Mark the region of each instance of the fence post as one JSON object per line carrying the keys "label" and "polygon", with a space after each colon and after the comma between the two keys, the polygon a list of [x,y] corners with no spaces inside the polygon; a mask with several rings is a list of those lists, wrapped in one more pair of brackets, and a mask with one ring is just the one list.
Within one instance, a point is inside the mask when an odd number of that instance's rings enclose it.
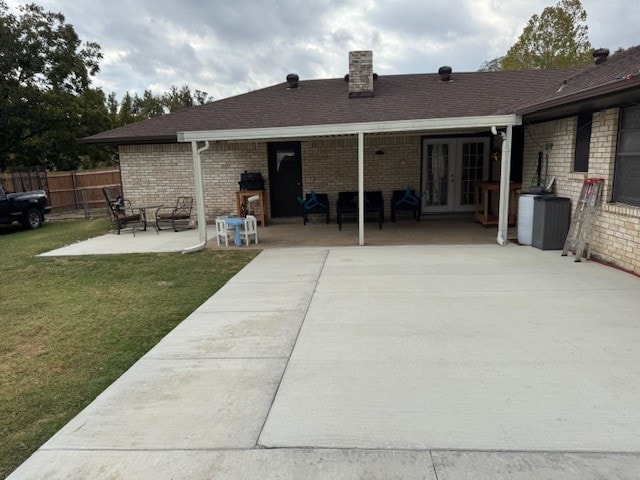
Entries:
{"label": "fence post", "polygon": [[[78,190],[77,182],[76,173],[74,170],[72,173],[71,171],[72,179],[72,184],[74,191]],[[75,204],[77,210],[79,208],[77,195],[74,195]],[[84,191],[84,189],[82,192],[83,196],[83,200],[86,206],[86,195]],[[85,218],[89,218],[87,217],[86,216],[86,212],[85,214]]]}
{"label": "fence post", "polygon": [[89,219],[90,218],[89,207],[87,199],[86,189],[81,190],[83,202],[84,214],[85,219]]}

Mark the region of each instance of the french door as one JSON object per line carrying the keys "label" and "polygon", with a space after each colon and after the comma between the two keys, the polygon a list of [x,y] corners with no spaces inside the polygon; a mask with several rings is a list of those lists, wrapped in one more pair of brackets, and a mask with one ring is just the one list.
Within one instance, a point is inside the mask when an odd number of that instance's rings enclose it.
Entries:
{"label": "french door", "polygon": [[422,168],[423,175],[422,182],[423,202],[422,209],[423,213],[437,213],[473,211],[475,207],[475,198],[474,183],[487,178],[489,161],[489,138],[465,138],[431,139],[423,139]]}

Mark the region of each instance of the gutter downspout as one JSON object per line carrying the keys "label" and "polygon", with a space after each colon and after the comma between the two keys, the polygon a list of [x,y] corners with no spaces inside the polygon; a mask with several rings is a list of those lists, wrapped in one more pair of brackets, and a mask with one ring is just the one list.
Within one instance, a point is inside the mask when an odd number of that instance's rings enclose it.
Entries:
{"label": "gutter downspout", "polygon": [[497,243],[502,246],[506,246],[509,243],[507,239],[508,233],[508,219],[510,191],[510,168],[511,158],[512,126],[508,124],[506,132],[498,132],[502,140],[501,168],[500,185],[499,215],[498,220],[498,226]]}
{"label": "gutter downspout", "polygon": [[203,250],[207,242],[206,223],[205,205],[203,183],[201,163],[201,153],[210,147],[209,141],[206,141],[203,147],[198,150],[196,141],[191,141],[192,150],[194,174],[196,201],[199,237],[200,243],[182,250],[183,254],[196,252]]}
{"label": "gutter downspout", "polygon": [[358,135],[358,194],[359,214],[358,219],[359,227],[359,238],[358,242],[359,246],[364,246],[364,135],[361,131]]}

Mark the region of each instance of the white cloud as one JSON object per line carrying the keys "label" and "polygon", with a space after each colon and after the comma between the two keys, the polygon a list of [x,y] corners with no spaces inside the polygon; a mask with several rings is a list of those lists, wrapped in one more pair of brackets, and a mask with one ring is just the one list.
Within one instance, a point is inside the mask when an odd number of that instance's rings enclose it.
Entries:
{"label": "white cloud", "polygon": [[[422,0],[320,0],[302,3],[298,0],[238,0],[222,3],[203,0],[114,0],[107,2],[96,0],[40,0],[40,4],[47,10],[62,12],[84,41],[94,41],[100,44],[104,55],[100,73],[93,83],[121,96],[127,91],[141,93],[146,89],[166,91],[173,85],[206,91],[214,98],[220,98],[282,82],[288,73],[294,72],[305,78],[342,77],[347,71],[347,56],[349,50],[368,49],[374,51],[374,69],[378,74],[432,72],[442,65],[451,65],[455,71],[474,71],[485,61],[504,54],[517,38],[530,17],[557,2],[538,0],[433,0],[426,2]],[[587,12],[590,38],[593,46],[626,47],[640,43],[635,32],[640,20],[640,12],[622,0],[582,0]],[[9,6],[14,8],[22,2],[8,0]]]}

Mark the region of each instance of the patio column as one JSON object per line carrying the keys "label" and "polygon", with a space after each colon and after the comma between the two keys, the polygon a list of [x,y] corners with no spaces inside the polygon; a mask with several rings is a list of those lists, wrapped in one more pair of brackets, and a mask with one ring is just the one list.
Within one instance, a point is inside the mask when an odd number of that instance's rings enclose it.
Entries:
{"label": "patio column", "polygon": [[359,213],[358,218],[359,238],[358,242],[359,246],[364,246],[364,133],[360,132],[358,134],[358,195]]}
{"label": "patio column", "polygon": [[205,141],[203,147],[199,149],[195,140],[191,142],[194,173],[195,192],[197,212],[199,239],[200,243],[182,250],[182,253],[190,253],[203,250],[207,242],[205,204],[203,184],[201,162],[201,153],[209,148],[209,141]]}
{"label": "patio column", "polygon": [[502,140],[501,168],[500,185],[499,215],[498,220],[498,226],[497,243],[503,246],[507,245],[509,209],[510,189],[510,172],[511,154],[512,132],[512,126],[508,125],[505,133],[500,132]]}

